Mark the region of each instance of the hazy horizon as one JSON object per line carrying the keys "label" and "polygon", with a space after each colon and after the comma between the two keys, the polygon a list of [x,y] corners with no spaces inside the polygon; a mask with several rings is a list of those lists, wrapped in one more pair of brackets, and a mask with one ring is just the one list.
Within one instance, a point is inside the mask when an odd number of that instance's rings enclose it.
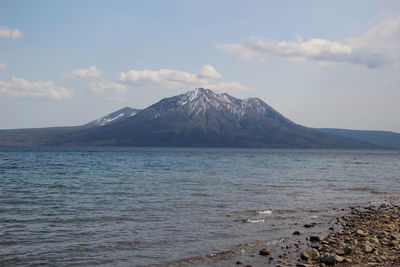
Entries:
{"label": "hazy horizon", "polygon": [[126,106],[142,109],[164,98],[183,93],[198,87],[209,88],[218,92],[226,92],[237,98],[258,97],[282,114],[295,122],[309,127],[391,131],[400,132],[400,126],[396,120],[400,113],[400,82],[399,78],[400,56],[400,2],[391,0],[347,1],[324,2],[316,1],[299,2],[291,1],[167,1],[85,1],[81,2],[61,1],[4,1],[0,2],[0,129],[81,125]]}

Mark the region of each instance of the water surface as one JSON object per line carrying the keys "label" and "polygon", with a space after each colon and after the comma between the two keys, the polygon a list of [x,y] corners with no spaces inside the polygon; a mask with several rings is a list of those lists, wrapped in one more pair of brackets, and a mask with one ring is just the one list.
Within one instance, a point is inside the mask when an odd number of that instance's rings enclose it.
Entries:
{"label": "water surface", "polygon": [[114,266],[133,266],[163,264],[226,250],[238,244],[274,240],[290,235],[294,222],[305,222],[315,218],[334,216],[333,208],[349,205],[375,203],[385,200],[400,193],[400,151],[302,150],[262,149],[202,149],[180,148],[79,148],[46,147],[28,148],[2,147],[0,153],[0,265],[21,266],[40,264],[63,266],[86,266],[93,265]]}

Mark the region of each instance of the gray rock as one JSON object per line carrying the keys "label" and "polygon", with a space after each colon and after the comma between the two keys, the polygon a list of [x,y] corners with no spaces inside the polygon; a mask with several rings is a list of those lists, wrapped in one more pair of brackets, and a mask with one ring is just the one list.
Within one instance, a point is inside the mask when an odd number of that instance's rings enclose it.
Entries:
{"label": "gray rock", "polygon": [[332,253],[328,253],[324,254],[321,258],[321,263],[323,263],[331,266],[335,265],[338,261],[337,258],[338,256],[336,254]]}
{"label": "gray rock", "polygon": [[344,256],[346,253],[345,254],[344,249],[336,248],[334,249],[332,249],[331,252],[336,254],[340,256]]}
{"label": "gray rock", "polygon": [[322,241],[322,238],[319,236],[310,236],[309,240],[312,242],[318,242]]}
{"label": "gray rock", "polygon": [[368,234],[362,230],[361,231],[360,229],[356,231],[356,234],[363,237],[367,236]]}
{"label": "gray rock", "polygon": [[345,258],[340,256],[336,256],[335,258],[337,263],[344,262]]}
{"label": "gray rock", "polygon": [[378,244],[379,243],[379,239],[375,236],[373,236],[369,238],[369,241],[374,244]]}
{"label": "gray rock", "polygon": [[309,248],[301,253],[301,258],[304,260],[316,260],[320,258],[320,254],[319,251],[313,248]]}
{"label": "gray rock", "polygon": [[312,265],[303,263],[298,263],[297,262],[296,267],[312,267]]}
{"label": "gray rock", "polygon": [[372,253],[374,250],[374,248],[368,244],[363,244],[362,246],[361,244],[361,249],[363,253]]}
{"label": "gray rock", "polygon": [[263,249],[259,251],[259,255],[265,256],[269,256],[272,252],[270,250],[266,249]]}
{"label": "gray rock", "polygon": [[348,247],[343,248],[343,250],[345,254],[345,255],[349,255],[352,254],[353,250],[353,248],[348,246]]}

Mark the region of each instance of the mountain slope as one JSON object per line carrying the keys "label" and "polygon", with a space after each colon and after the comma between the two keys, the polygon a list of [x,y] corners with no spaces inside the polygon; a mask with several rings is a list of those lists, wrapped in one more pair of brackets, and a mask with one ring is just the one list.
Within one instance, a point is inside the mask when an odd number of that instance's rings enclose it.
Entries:
{"label": "mountain slope", "polygon": [[51,139],[58,135],[71,133],[82,129],[84,129],[79,126],[73,126],[69,127],[56,127],[36,128],[18,129],[14,129],[0,130],[0,146],[30,146],[34,145],[36,146],[43,145],[47,145],[50,139]]}
{"label": "mountain slope", "polygon": [[137,114],[137,113],[141,110],[128,107],[125,107],[121,109],[111,113],[107,115],[93,121],[85,125],[88,126],[102,126],[117,122],[118,121],[131,117]]}
{"label": "mountain slope", "polygon": [[364,142],[297,125],[280,114],[271,107],[258,98],[238,99],[226,94],[217,94],[208,89],[198,88],[185,94],[163,99],[157,103],[139,112],[135,116],[100,127],[84,129],[68,134],[61,134],[49,140],[48,144],[55,145],[91,145],[146,146],[183,146],[206,147],[285,147],[308,148],[378,148],[378,146]]}
{"label": "mountain slope", "polygon": [[53,127],[38,128],[16,129],[0,130],[0,145],[6,146],[41,145],[45,145],[49,144],[49,140],[53,140],[56,136],[63,135],[68,135],[74,132],[92,128],[99,127],[117,122],[133,116],[141,110],[127,107],[121,109],[95,120],[86,124],[79,126]]}
{"label": "mountain slope", "polygon": [[327,128],[319,129],[329,133],[359,140],[379,145],[388,146],[388,147],[400,149],[400,133],[391,132],[387,131],[378,131],[356,130],[339,129]]}

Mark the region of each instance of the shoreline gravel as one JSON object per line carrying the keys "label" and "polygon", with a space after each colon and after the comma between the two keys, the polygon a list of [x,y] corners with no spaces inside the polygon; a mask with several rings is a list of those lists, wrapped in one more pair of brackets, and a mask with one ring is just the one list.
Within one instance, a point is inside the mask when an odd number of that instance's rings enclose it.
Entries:
{"label": "shoreline gravel", "polygon": [[180,263],[161,265],[164,266],[194,266],[199,267],[208,266],[219,267],[232,266],[255,267],[262,266],[285,267],[326,267],[330,266],[345,267],[362,267],[369,266],[392,267],[400,267],[400,208],[396,203],[378,205],[349,207],[349,209],[337,209],[338,215],[328,223],[311,222],[307,224],[301,225],[294,223],[292,237],[269,242],[254,244],[246,244],[238,246],[237,249],[197,258],[188,259]]}

